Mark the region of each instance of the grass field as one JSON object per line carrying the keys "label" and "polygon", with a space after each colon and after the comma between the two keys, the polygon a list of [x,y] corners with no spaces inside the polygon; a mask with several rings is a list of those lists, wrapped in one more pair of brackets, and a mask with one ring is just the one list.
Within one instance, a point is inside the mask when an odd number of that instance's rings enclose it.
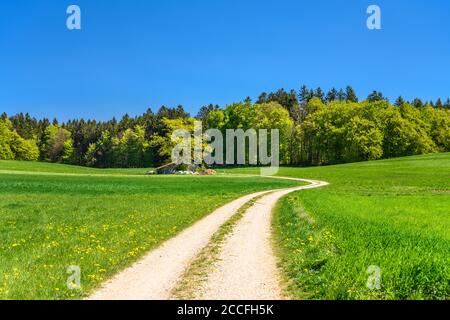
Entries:
{"label": "grass field", "polygon": [[[102,170],[41,163],[0,161],[0,299],[76,299],[84,296],[103,281],[138,259],[145,253],[221,205],[241,195],[263,190],[293,186],[295,182],[253,177],[229,177],[143,176],[144,169]],[[70,266],[80,266],[82,291],[67,290],[66,282],[69,276],[66,269]]]}
{"label": "grass field", "polygon": [[[281,263],[291,296],[300,299],[450,299],[450,153],[326,167],[304,168],[281,168],[279,175],[325,180],[332,184],[328,187],[295,193],[284,198],[279,204],[273,221],[275,236]],[[380,289],[368,289],[367,283],[371,275],[368,271],[369,266],[376,266],[381,270]],[[225,170],[234,173],[257,173],[257,169],[247,169]]]}
{"label": "grass field", "polygon": [[132,168],[122,169],[118,168],[106,169],[101,169],[68,165],[39,162],[6,161],[0,161],[0,173],[30,173],[35,174],[40,173],[47,174],[68,174],[75,175],[79,174],[112,175],[142,175],[152,169]]}
{"label": "grass field", "polygon": [[[255,177],[240,177],[144,176],[145,169],[111,169],[103,170],[42,163],[0,161],[0,299],[55,299],[80,298],[150,250],[221,205],[241,195],[256,191],[293,186],[296,182]],[[331,185],[320,189],[306,190],[286,196],[278,205],[273,221],[276,246],[288,293],[294,298],[305,299],[450,299],[450,154],[430,155],[326,167],[304,168],[280,168],[279,175],[329,181]],[[80,266],[82,290],[68,290],[66,283],[68,277],[67,268],[72,265]],[[367,288],[369,266],[377,266],[381,272],[380,289]],[[225,173],[259,174],[258,168],[221,170]]]}

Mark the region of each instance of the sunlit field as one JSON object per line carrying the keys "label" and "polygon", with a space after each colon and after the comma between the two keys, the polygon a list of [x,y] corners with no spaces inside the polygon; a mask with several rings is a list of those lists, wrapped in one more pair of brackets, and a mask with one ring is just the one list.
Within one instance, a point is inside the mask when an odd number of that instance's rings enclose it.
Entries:
{"label": "sunlit field", "polygon": [[[450,153],[326,167],[304,168],[281,168],[278,175],[326,180],[332,184],[328,187],[303,191],[287,196],[279,203],[273,223],[277,245],[288,293],[294,298],[306,299],[450,299]],[[371,265],[381,270],[380,289],[374,288],[373,273],[367,272]],[[254,169],[226,170],[235,173],[257,173]],[[367,288],[368,279],[372,289]]]}
{"label": "sunlit field", "polygon": [[[218,207],[242,195],[262,190],[294,186],[296,182],[254,177],[244,177],[144,176],[145,169],[101,170],[51,164],[4,161],[0,161],[0,299],[62,299],[83,297],[116,273],[140,258],[144,253],[160,244]],[[66,283],[69,276],[67,270],[69,266],[79,266],[81,270],[81,290],[69,290]]]}

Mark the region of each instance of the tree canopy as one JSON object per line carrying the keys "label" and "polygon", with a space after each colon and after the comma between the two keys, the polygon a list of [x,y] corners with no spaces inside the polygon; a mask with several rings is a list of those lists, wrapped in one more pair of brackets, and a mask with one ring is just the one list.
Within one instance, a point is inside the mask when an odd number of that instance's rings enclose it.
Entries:
{"label": "tree canopy", "polygon": [[450,151],[450,99],[439,99],[434,102],[425,102],[418,98],[410,102],[399,96],[393,106],[380,91],[372,91],[366,100],[360,101],[351,86],[341,89],[331,88],[327,93],[321,88],[312,89],[302,86],[299,91],[282,89],[261,94],[254,104],[250,98],[221,107],[212,103],[201,108],[196,118],[192,118],[181,105],[174,108],[163,106],[155,113],[150,109],[136,117],[126,114],[119,120],[114,118],[103,123],[93,120],[75,119],[60,123],[57,119],[36,119],[27,114],[20,113],[9,117],[4,112],[0,117],[0,159],[57,162],[104,168],[113,167],[144,167],[157,166],[169,162],[174,143],[171,139],[172,132],[179,128],[192,131],[195,119],[203,122],[203,131],[214,127],[224,133],[228,129],[280,129],[280,159],[283,164],[300,165],[321,165],[370,160],[435,152]]}

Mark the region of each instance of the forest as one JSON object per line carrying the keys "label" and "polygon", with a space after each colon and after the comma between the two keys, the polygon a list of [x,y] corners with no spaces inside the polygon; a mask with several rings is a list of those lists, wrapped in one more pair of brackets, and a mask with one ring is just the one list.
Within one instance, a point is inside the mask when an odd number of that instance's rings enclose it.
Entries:
{"label": "forest", "polygon": [[61,122],[56,119],[37,119],[27,114],[8,115],[4,112],[0,117],[0,160],[20,160],[62,163],[101,168],[129,168],[154,167],[170,162],[169,146],[171,133],[175,128],[189,127],[195,119],[202,121],[205,129],[214,128],[224,131],[228,129],[280,129],[280,162],[285,165],[301,165],[306,166],[327,165],[450,151],[450,99],[423,102],[420,98],[408,101],[399,96],[393,104],[380,92],[374,91],[364,100],[360,101],[352,87],[338,90],[333,88],[326,93],[319,87],[313,90],[304,86],[299,90],[286,91],[282,89],[275,92],[261,94],[255,103],[250,98],[222,107],[212,104],[200,108],[199,113],[194,117],[187,113],[182,106],[171,108],[163,106],[155,113],[150,109],[141,115],[133,117],[126,114],[119,120],[114,118],[108,121],[77,119]]}

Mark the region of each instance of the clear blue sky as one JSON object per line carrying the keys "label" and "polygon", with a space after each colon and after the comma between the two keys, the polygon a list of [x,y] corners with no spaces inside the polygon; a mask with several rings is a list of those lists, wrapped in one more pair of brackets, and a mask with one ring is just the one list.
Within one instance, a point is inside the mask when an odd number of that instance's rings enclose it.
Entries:
{"label": "clear blue sky", "polygon": [[[341,87],[351,83],[360,97],[365,97],[373,89],[379,90],[393,100],[399,94],[409,99],[418,96],[426,100],[450,96],[450,1],[446,0],[327,0],[302,1],[228,0],[207,1],[143,0],[16,0],[0,2],[0,113],[30,112],[33,116],[65,119],[82,117],[103,120],[128,113],[135,116],[150,107],[155,111],[160,105],[174,106],[181,104],[194,115],[200,106],[212,103],[223,105],[281,87],[298,89],[303,83],[326,90],[332,86]],[[366,28],[366,9],[369,4],[378,4],[382,10],[382,31],[371,31]],[[66,27],[66,8],[71,4],[80,5],[82,12],[82,31],[69,31]]]}

